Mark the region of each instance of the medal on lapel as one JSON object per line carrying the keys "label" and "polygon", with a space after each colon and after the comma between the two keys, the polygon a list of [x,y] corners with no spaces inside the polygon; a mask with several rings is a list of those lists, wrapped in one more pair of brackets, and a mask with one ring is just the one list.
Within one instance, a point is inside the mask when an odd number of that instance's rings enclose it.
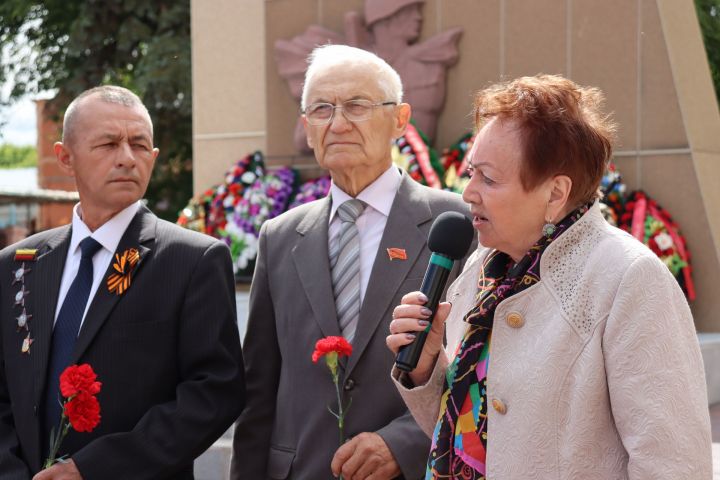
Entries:
{"label": "medal on lapel", "polygon": [[23,310],[21,314],[16,318],[18,327],[17,330],[18,332],[24,328],[29,334],[29,329],[28,322],[32,317],[32,315],[27,313],[25,308],[23,306]]}
{"label": "medal on lapel", "polygon": [[30,347],[34,340],[30,336],[30,332],[28,332],[27,336],[24,338],[21,349],[21,352],[24,353],[30,354]]}
{"label": "medal on lapel", "polygon": [[27,333],[22,342],[21,347],[21,353],[30,354],[30,346],[34,340],[31,335],[29,322],[33,315],[29,313],[26,308],[25,301],[30,292],[25,286],[26,275],[32,270],[26,264],[26,262],[34,262],[37,257],[37,249],[16,249],[14,260],[22,264],[12,272],[12,280],[11,285],[20,284],[20,288],[15,295],[15,302],[14,306],[20,307],[22,310],[16,318],[18,333],[25,329]]}
{"label": "medal on lapel", "polygon": [[37,256],[37,249],[16,249],[14,260],[17,261],[35,261]]}
{"label": "medal on lapel", "polygon": [[24,308],[25,306],[25,299],[30,292],[27,290],[25,290],[25,286],[23,282],[20,290],[16,293],[15,298],[15,306],[20,306]]}
{"label": "medal on lapel", "polygon": [[138,250],[134,248],[126,249],[122,254],[115,253],[115,261],[113,264],[114,273],[109,274],[107,281],[107,287],[109,292],[121,295],[130,287],[132,278],[132,273],[140,258]]}
{"label": "medal on lapel", "polygon": [[399,248],[387,248],[387,252],[389,257],[390,262],[391,261],[395,259],[402,260],[407,260],[407,255],[405,249]]}
{"label": "medal on lapel", "polygon": [[20,282],[24,283],[24,275],[28,273],[31,269],[25,266],[25,263],[23,262],[20,268],[19,268],[13,272],[13,276],[12,285],[16,283]]}

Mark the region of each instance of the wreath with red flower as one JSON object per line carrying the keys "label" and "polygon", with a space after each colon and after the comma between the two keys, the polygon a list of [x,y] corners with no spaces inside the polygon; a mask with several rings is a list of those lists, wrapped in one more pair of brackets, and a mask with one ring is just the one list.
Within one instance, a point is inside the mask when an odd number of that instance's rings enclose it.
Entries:
{"label": "wreath with red flower", "polygon": [[442,183],[441,178],[443,174],[443,169],[438,159],[437,152],[429,146],[427,137],[412,122],[408,124],[405,134],[394,141],[392,152],[393,162],[407,172],[411,178],[424,185],[434,188],[442,188]]}
{"label": "wreath with red flower", "polygon": [[468,155],[474,141],[475,136],[472,132],[468,132],[452,145],[443,151],[442,162],[445,171],[444,182],[447,189],[461,194],[469,180],[468,167],[469,160]]}
{"label": "wreath with red flower", "polygon": [[619,227],[627,231],[651,249],[665,264],[677,280],[690,302],[696,298],[694,286],[691,275],[690,254],[686,246],[686,241],[677,224],[673,220],[669,213],[643,191],[634,191],[628,197],[625,203],[624,210],[620,216]]}

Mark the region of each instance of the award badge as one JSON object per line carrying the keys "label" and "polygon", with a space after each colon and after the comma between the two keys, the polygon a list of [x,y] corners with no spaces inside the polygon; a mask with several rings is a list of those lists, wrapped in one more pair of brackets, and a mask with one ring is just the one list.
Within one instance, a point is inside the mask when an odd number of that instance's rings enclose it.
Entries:
{"label": "award badge", "polygon": [[107,287],[109,292],[121,295],[130,287],[132,278],[132,273],[140,258],[138,250],[134,248],[126,249],[122,254],[116,253],[113,268],[116,273],[111,273],[107,279]]}
{"label": "award badge", "polygon": [[15,295],[15,306],[19,306],[22,310],[16,318],[18,334],[23,328],[27,333],[21,345],[21,352],[30,355],[30,347],[34,340],[31,336],[29,322],[33,315],[27,312],[25,301],[30,292],[25,286],[25,281],[26,275],[32,270],[26,264],[26,262],[34,262],[37,258],[37,249],[17,249],[15,252],[14,260],[21,263],[20,267],[12,272],[12,280],[11,285],[15,285],[16,283],[20,283],[20,289]]}
{"label": "award badge", "polygon": [[395,259],[402,260],[407,260],[407,255],[405,249],[399,248],[387,248],[387,252],[390,260],[391,261]]}

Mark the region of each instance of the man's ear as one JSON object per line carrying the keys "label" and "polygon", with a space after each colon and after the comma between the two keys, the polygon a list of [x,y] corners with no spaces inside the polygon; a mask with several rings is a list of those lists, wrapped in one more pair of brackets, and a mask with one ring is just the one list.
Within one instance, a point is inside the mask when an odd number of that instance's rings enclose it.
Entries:
{"label": "man's ear", "polygon": [[408,124],[409,124],[412,112],[411,106],[406,103],[400,103],[396,108],[394,123],[393,128],[394,129],[393,136],[394,139],[401,137],[405,132]]}
{"label": "man's ear", "polygon": [[72,160],[72,156],[70,151],[66,145],[61,142],[56,142],[54,145],[54,152],[56,156],[57,161],[60,168],[64,173],[70,176],[74,177],[74,168]]}
{"label": "man's ear", "polygon": [[311,135],[310,134],[310,128],[313,128],[309,124],[306,117],[304,115],[301,117],[306,136],[307,143],[310,148],[313,149],[315,148],[314,142]]}
{"label": "man's ear", "polygon": [[565,211],[572,188],[572,179],[566,175],[557,175],[551,179],[551,181],[548,204],[546,214],[546,221],[550,221],[555,222],[559,220],[562,213]]}

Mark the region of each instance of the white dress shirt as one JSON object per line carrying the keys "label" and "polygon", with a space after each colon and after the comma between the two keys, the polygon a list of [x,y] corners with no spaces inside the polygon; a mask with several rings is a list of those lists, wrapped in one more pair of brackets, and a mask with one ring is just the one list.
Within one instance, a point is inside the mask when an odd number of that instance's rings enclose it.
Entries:
{"label": "white dress shirt", "polygon": [[[380,176],[355,197],[368,205],[355,222],[358,229],[360,248],[360,297],[362,302],[365,294],[374,262],[389,214],[402,177],[400,172],[396,166],[392,165]],[[332,202],[329,223],[328,237],[330,246],[340,232],[341,222],[336,216],[337,209],[343,203],[353,198],[331,181],[331,194]]]}
{"label": "white dress shirt", "polygon": [[80,326],[84,323],[84,318],[99,286],[116,251],[118,245],[129,224],[137,212],[141,204],[139,200],[124,209],[109,220],[92,233],[81,217],[82,212],[80,203],[76,204],[73,210],[72,227],[72,234],[66,260],[63,271],[55,314],[56,321],[62,305],[70,287],[78,272],[81,256],[80,242],[89,236],[101,244],[102,248],[93,256],[93,282]]}

